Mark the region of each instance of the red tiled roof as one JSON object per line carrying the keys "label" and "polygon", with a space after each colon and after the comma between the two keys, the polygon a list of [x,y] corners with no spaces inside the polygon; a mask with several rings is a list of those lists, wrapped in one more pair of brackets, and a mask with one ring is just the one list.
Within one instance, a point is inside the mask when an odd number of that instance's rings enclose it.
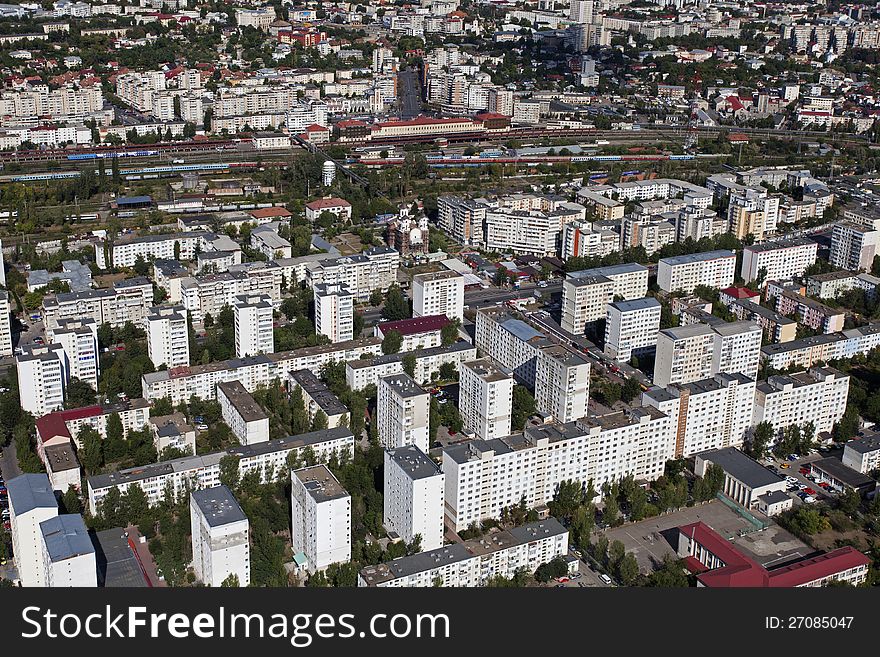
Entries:
{"label": "red tiled roof", "polygon": [[367,123],[357,120],[343,120],[336,123],[336,126],[342,129],[350,127],[356,127],[367,126]]}
{"label": "red tiled roof", "polygon": [[250,212],[250,215],[255,218],[284,217],[289,217],[293,214],[285,208],[276,206],[274,207],[256,209]]}
{"label": "red tiled roof", "polygon": [[730,106],[732,110],[737,111],[744,109],[744,106],[738,97],[734,96],[729,96],[725,99]]}
{"label": "red tiled roof", "polygon": [[732,286],[722,290],[720,292],[736,299],[746,299],[758,296],[760,294],[745,287],[737,286]]}
{"label": "red tiled roof", "polygon": [[389,331],[397,331],[403,336],[412,335],[439,330],[451,322],[444,313],[443,315],[434,315],[393,321],[383,322],[377,326],[383,335],[387,335]]}
{"label": "red tiled roof", "polygon": [[38,432],[42,440],[46,440],[58,436],[71,438],[66,422],[69,421],[94,417],[103,413],[103,409],[99,404],[80,408],[54,412],[37,419],[35,423]]}
{"label": "red tiled roof", "polygon": [[334,198],[319,199],[306,204],[305,207],[314,210],[318,210],[330,207],[350,207],[350,203],[340,198],[332,197]]}

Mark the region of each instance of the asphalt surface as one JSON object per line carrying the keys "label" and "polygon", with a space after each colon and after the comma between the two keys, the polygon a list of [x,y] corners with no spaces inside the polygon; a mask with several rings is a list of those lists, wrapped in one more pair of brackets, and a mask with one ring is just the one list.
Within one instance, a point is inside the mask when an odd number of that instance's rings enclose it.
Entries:
{"label": "asphalt surface", "polygon": [[421,85],[419,79],[418,71],[411,69],[406,69],[399,72],[397,77],[398,87],[398,100],[401,119],[411,119],[416,117],[422,113]]}

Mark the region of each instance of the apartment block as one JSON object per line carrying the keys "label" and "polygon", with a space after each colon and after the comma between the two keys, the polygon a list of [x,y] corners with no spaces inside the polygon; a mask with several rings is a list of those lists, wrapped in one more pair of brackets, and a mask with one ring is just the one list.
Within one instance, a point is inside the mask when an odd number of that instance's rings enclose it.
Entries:
{"label": "apartment block", "polygon": [[658,263],[657,280],[660,289],[669,292],[679,292],[692,293],[697,286],[704,285],[714,289],[723,289],[732,285],[735,277],[736,253],[729,251],[720,250],[660,259]]}
{"label": "apartment block", "polygon": [[163,500],[168,489],[175,495],[187,494],[192,491],[219,486],[220,462],[223,457],[230,456],[238,459],[240,477],[253,471],[259,472],[261,484],[275,481],[287,471],[287,460],[292,452],[302,459],[305,448],[311,448],[319,462],[326,462],[334,455],[353,454],[354,440],[350,430],[343,428],[333,428],[279,439],[253,445],[229,448],[223,451],[197,456],[192,456],[90,477],[88,481],[89,508],[92,515],[99,513],[101,501],[112,488],[117,487],[121,493],[125,493],[131,485],[136,485],[144,491],[149,505],[153,506]]}
{"label": "apartment block", "polygon": [[332,564],[348,562],[351,558],[351,497],[325,465],[316,466],[291,471],[292,548],[295,554],[302,553],[306,559],[305,567],[311,573],[322,571]]}
{"label": "apartment block", "polygon": [[858,273],[843,270],[810,276],[807,280],[806,291],[808,295],[824,299],[832,299],[847,291],[854,289],[864,290],[869,298],[876,297],[877,289],[880,284],[880,278],[864,273]]}
{"label": "apartment block", "polygon": [[97,565],[95,548],[90,538],[82,516],[78,514],[66,514],[54,516],[40,523],[39,528],[41,536],[41,554],[45,576],[45,586],[50,588],[97,587]]}
{"label": "apartment block", "polygon": [[833,308],[814,300],[789,290],[784,290],[776,296],[776,311],[784,315],[795,315],[800,323],[824,333],[834,333],[844,329],[845,313],[838,309]]}
{"label": "apartment block", "polygon": [[740,321],[714,325],[712,329],[714,335],[712,374],[721,373],[733,374],[740,373],[752,379],[757,379],[763,334],[761,327],[757,323],[750,321]]}
{"label": "apartment block", "polygon": [[146,318],[148,353],[151,360],[157,368],[164,364],[167,368],[190,365],[190,360],[188,324],[187,319],[187,310],[181,305],[161,306],[151,308]]}
{"label": "apartment block", "polygon": [[64,404],[66,386],[70,377],[66,356],[63,347],[59,344],[47,344],[43,345],[25,345],[22,349],[22,353],[16,356],[16,363],[21,407],[36,417],[40,417],[52,411],[62,408]]}
{"label": "apartment block", "polygon": [[269,441],[269,417],[239,381],[222,382],[217,385],[217,400],[220,404],[223,420],[229,427],[241,445],[252,445]]}
{"label": "apartment block", "polygon": [[808,368],[817,363],[840,359],[847,359],[857,355],[865,355],[880,345],[880,323],[874,323],[836,333],[813,336],[781,344],[765,345],[762,349],[762,360],[767,362],[769,366],[777,370],[784,370],[791,366]]}
{"label": "apartment block", "polygon": [[383,494],[384,508],[383,516],[386,529],[396,534],[406,543],[410,543],[420,535],[422,552],[441,548],[444,543],[444,476],[438,465],[413,443],[398,448],[385,450]]}
{"label": "apartment block", "polygon": [[844,450],[841,459],[842,464],[861,474],[869,474],[875,470],[880,469],[880,434],[874,432],[861,436],[856,440],[848,441],[844,446]]}
{"label": "apartment block", "polygon": [[[476,359],[478,348],[464,341],[459,341],[451,345],[435,347],[415,351],[416,365],[413,379],[421,385],[426,385],[437,375],[441,366],[448,363],[460,371],[462,363]],[[404,354],[398,353],[364,358],[346,360],[346,382],[353,390],[360,390],[372,384],[378,385],[379,378],[404,372],[403,363]]]}
{"label": "apartment block", "polygon": [[232,492],[227,486],[222,485],[208,489],[194,491],[190,496],[191,536],[193,556],[193,569],[197,580],[210,587],[220,587],[227,578],[235,576],[240,587],[249,586],[251,579],[250,566],[249,521]]}
{"label": "apartment block", "polygon": [[772,280],[780,280],[802,275],[809,266],[815,263],[817,259],[818,243],[805,237],[746,246],[743,250],[743,260],[741,268],[741,275],[747,284],[758,279],[759,273],[763,273],[763,281]]}
{"label": "apartment block", "polygon": [[354,338],[354,296],[345,285],[337,284],[318,284],[314,286],[315,324],[317,334],[327,336],[333,343],[346,341]]}
{"label": "apartment block", "polygon": [[234,320],[236,356],[242,358],[258,354],[274,352],[273,315],[273,306],[271,298],[267,295],[255,294],[251,295],[238,295],[232,305]]}
{"label": "apartment block", "polygon": [[23,587],[46,587],[46,572],[42,554],[42,535],[39,524],[58,515],[58,505],[53,488],[46,474],[24,474],[7,481],[10,529],[14,557],[19,579]]}
{"label": "apartment block", "polygon": [[687,383],[711,377],[714,356],[715,334],[710,326],[703,324],[693,324],[662,330],[658,333],[653,381],[655,385],[665,387],[673,383]]}
{"label": "apartment block", "polygon": [[419,274],[413,277],[412,285],[413,301],[413,317],[419,317],[435,315],[445,315],[451,320],[457,319],[462,320],[464,309],[464,275],[450,270],[430,273]]}
{"label": "apartment block", "polygon": [[307,277],[309,285],[313,288],[317,285],[335,283],[345,285],[358,302],[366,301],[374,290],[379,289],[385,292],[396,281],[400,258],[399,251],[385,247],[371,247],[362,253],[344,257],[324,259],[307,265]]}
{"label": "apartment block", "polygon": [[330,389],[311,370],[303,369],[290,372],[287,379],[288,389],[292,392],[296,387],[301,390],[307,414],[310,421],[314,420],[315,415],[320,411],[327,417],[328,427],[333,428],[345,423],[348,418],[348,409]]}
{"label": "apartment block", "polygon": [[861,225],[849,222],[841,222],[833,225],[830,258],[831,264],[838,268],[853,271],[871,271],[874,259],[878,252],[878,243],[880,243],[880,231],[871,226]]}
{"label": "apartment block", "polygon": [[111,242],[95,242],[95,253],[97,266],[102,270],[111,267],[133,267],[139,257],[146,261],[158,259],[193,260],[199,249],[205,250],[209,233],[202,231],[129,237]]}
{"label": "apartment block", "polygon": [[624,264],[570,273],[563,282],[562,303],[562,318],[561,325],[564,330],[577,334],[583,334],[586,324],[605,318],[608,304],[613,302],[615,295],[627,300],[643,298],[647,293],[648,269],[638,264]]}
{"label": "apartment block", "polygon": [[845,412],[850,382],[849,376],[831,367],[814,367],[808,370],[789,375],[774,375],[757,385],[752,423],[756,425],[764,421],[769,422],[777,433],[792,425],[802,426],[808,422],[813,424],[816,435],[830,431]]}
{"label": "apartment block", "polygon": [[642,405],[653,407],[671,417],[675,432],[675,458],[686,457],[705,450],[732,447],[741,447],[751,426],[756,387],[756,381],[741,374],[731,374],[719,373],[712,378],[682,384],[674,383],[665,388],[653,387],[642,394]]}
{"label": "apartment block", "polygon": [[379,378],[377,389],[377,420],[379,443],[387,449],[392,450],[409,445],[414,445],[423,452],[427,453],[429,446],[430,395],[405,373]]}
{"label": "apartment block", "polygon": [[534,395],[537,412],[548,414],[559,422],[571,422],[587,415],[589,399],[590,377],[590,363],[580,354],[566,345],[557,344],[539,349],[536,361],[536,373],[534,383]]}
{"label": "apartment block", "polygon": [[654,480],[662,474],[667,460],[673,457],[675,446],[675,426],[670,416],[649,406],[599,416],[591,415],[566,424],[553,422],[526,427],[524,433],[488,440],[473,440],[443,449],[442,469],[445,476],[447,521],[458,532],[483,519],[500,517],[501,511],[524,500],[529,509],[550,502],[560,481],[571,480],[585,483],[591,479],[597,488],[631,474],[637,479]]}
{"label": "apartment block", "polygon": [[648,298],[610,303],[607,308],[604,351],[605,355],[619,361],[628,362],[633,355],[638,355],[657,345],[657,337],[660,328],[661,304],[654,298]]}
{"label": "apartment block", "polygon": [[153,305],[153,290],[152,283],[144,277],[136,277],[116,283],[113,288],[90,290],[45,296],[42,303],[45,326],[51,328],[64,318],[79,319],[92,318],[98,326],[108,322],[113,328],[120,328],[128,322],[144,329],[146,316]]}
{"label": "apartment block", "polygon": [[459,408],[465,431],[472,432],[481,439],[489,439],[508,435],[511,430],[512,399],[514,382],[512,374],[499,366],[487,357],[479,360],[462,363],[460,370],[459,393]]}
{"label": "apartment block", "polygon": [[[0,293],[0,356],[11,356],[13,353],[13,349],[11,329],[11,316],[9,302],[9,293],[4,291]],[[2,267],[2,260],[0,260],[0,267]]]}
{"label": "apartment block", "polygon": [[68,372],[69,377],[76,378],[90,386],[97,391],[99,371],[99,358],[97,332],[98,328],[93,319],[89,318],[78,319],[68,318],[60,320],[55,327],[46,329],[47,343],[61,345],[66,361],[65,366]]}
{"label": "apartment block", "polygon": [[490,534],[483,538],[458,543],[377,565],[364,567],[358,575],[358,587],[432,587],[438,580],[443,587],[477,587],[485,585],[490,578],[499,576],[511,578],[520,568],[532,573],[543,563],[548,563],[557,557],[565,557],[568,552],[569,533],[555,518],[548,519]]}

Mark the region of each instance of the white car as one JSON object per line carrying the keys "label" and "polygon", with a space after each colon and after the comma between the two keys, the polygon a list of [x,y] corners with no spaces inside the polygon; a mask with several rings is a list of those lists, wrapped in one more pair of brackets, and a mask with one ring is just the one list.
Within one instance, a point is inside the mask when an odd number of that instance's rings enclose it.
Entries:
{"label": "white car", "polygon": [[797,478],[796,478],[792,476],[786,476],[786,481],[793,484],[797,484],[798,482]]}
{"label": "white car", "polygon": [[815,497],[808,495],[803,499],[803,503],[810,504],[815,503],[816,501]]}

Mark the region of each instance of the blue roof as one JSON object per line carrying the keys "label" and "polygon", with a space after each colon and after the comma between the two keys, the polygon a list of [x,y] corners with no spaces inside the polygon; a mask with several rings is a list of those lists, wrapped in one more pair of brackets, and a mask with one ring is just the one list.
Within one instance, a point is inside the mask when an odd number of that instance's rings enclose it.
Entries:
{"label": "blue roof", "polygon": [[523,341],[528,341],[535,337],[545,337],[544,335],[526,323],[521,320],[515,319],[509,319],[500,324],[508,331]]}
{"label": "blue roof", "polygon": [[87,554],[94,554],[95,550],[81,515],[75,514],[60,515],[40,523],[40,527],[51,561],[56,562]]}
{"label": "blue roof", "polygon": [[150,196],[133,196],[131,197],[120,197],[116,199],[117,205],[140,204],[148,203],[152,203],[152,200]]}
{"label": "blue roof", "polygon": [[8,481],[7,486],[10,502],[17,517],[36,508],[57,508],[58,506],[54,492],[48,477],[44,472],[37,474],[24,474]]}

